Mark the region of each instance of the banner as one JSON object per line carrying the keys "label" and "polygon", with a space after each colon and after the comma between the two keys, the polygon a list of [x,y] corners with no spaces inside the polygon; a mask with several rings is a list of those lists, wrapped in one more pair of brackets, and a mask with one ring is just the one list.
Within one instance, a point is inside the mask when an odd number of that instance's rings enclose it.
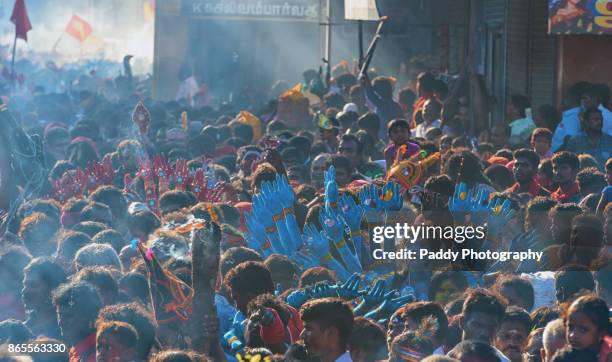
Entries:
{"label": "banner", "polygon": [[86,21],[77,15],[73,15],[66,27],[65,32],[77,39],[79,42],[83,42],[92,32],[92,28],[90,24]]}
{"label": "banner", "polygon": [[377,21],[379,17],[376,0],[345,0],[345,20],[356,20],[373,21]]}
{"label": "banner", "polygon": [[267,20],[274,19],[279,20],[302,21],[319,21],[319,0],[213,0],[183,0],[181,4],[181,11],[182,15],[193,17],[208,17],[248,19]]}
{"label": "banner", "polygon": [[549,0],[549,17],[548,21],[550,34],[612,34],[612,0]]}

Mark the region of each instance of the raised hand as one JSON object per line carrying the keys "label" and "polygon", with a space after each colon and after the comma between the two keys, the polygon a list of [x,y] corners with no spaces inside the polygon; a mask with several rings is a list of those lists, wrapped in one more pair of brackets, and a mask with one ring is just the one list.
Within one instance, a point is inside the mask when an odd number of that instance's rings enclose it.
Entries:
{"label": "raised hand", "polygon": [[344,222],[337,211],[332,209],[321,209],[319,217],[320,217],[320,222],[324,231],[334,242],[338,242],[343,239],[344,226]]}
{"label": "raised hand", "polygon": [[264,200],[261,195],[256,195],[253,197],[252,210],[252,215],[254,215],[259,222],[263,224],[265,228],[269,228],[274,225],[273,214],[266,204]]}
{"label": "raised hand", "polygon": [[310,297],[306,290],[302,289],[297,289],[292,292],[287,296],[286,301],[288,304],[297,309],[299,309]]}
{"label": "raised hand", "polygon": [[304,234],[303,238],[306,244],[308,250],[318,257],[321,258],[326,257],[330,251],[329,242],[324,233],[319,231],[311,224],[304,225]]}
{"label": "raised hand", "polygon": [[467,214],[471,212],[472,202],[472,190],[468,191],[468,185],[462,182],[455,186],[455,191],[453,197],[449,202],[449,209],[452,213],[453,217],[456,221],[464,222]]}
{"label": "raised hand", "polygon": [[386,286],[386,282],[383,280],[378,280],[373,287],[370,288],[368,292],[364,297],[364,301],[367,305],[372,306],[378,305],[384,300],[385,296]]}
{"label": "raised hand", "polygon": [[265,204],[267,208],[269,208],[273,215],[278,215],[282,213],[283,206],[281,204],[280,200],[279,195],[276,191],[273,184],[267,181],[263,181],[261,185],[262,190],[261,195]]}
{"label": "raised hand", "polygon": [[287,179],[284,175],[277,174],[275,183],[274,184],[274,192],[278,195],[278,199],[283,209],[293,208],[295,197],[293,190]]}
{"label": "raised hand", "polygon": [[265,243],[266,237],[265,228],[262,223],[258,222],[253,213],[247,213],[245,216],[247,226],[250,236],[250,240],[256,244],[249,246],[256,248],[254,249],[262,250]]}
{"label": "raised hand", "polygon": [[339,297],[346,300],[352,300],[360,295],[359,289],[360,283],[360,274],[355,273],[343,283],[339,282],[336,285],[336,291]]}
{"label": "raised hand", "polygon": [[489,203],[489,212],[487,220],[488,231],[490,234],[497,235],[505,223],[506,223],[514,216],[516,212],[511,208],[511,204],[509,200],[504,200],[500,198],[496,198]]}
{"label": "raised hand", "polygon": [[361,221],[364,211],[361,205],[356,203],[354,199],[350,196],[345,194],[340,197],[339,206],[343,216],[346,223],[352,231],[356,231],[360,229]]}
{"label": "raised hand", "polygon": [[380,218],[380,212],[382,209],[382,205],[380,202],[380,192],[379,188],[375,185],[370,185],[362,188],[359,193],[360,202],[364,211],[364,213],[368,222],[373,222]]}
{"label": "raised hand", "polygon": [[397,291],[392,291],[385,294],[383,302],[375,309],[365,315],[366,318],[377,319],[386,318],[398,309],[408,303],[416,301],[414,295],[397,296]]}
{"label": "raised hand", "polygon": [[321,298],[332,297],[336,295],[336,292],[334,288],[327,282],[323,281],[324,282],[317,282],[314,287],[313,289],[312,296],[316,298]]}
{"label": "raised hand", "polygon": [[325,189],[325,205],[326,209],[337,208],[338,196],[338,186],[336,182],[336,175],[334,166],[333,165],[328,168],[324,175]]}
{"label": "raised hand", "polygon": [[380,200],[381,205],[383,209],[391,211],[397,211],[401,209],[403,205],[403,200],[399,184],[394,182],[387,182],[382,189],[382,194]]}
{"label": "raised hand", "polygon": [[473,224],[478,225],[483,225],[487,218],[489,211],[489,192],[483,189],[480,189],[475,199],[469,200],[471,203],[470,208],[471,220]]}

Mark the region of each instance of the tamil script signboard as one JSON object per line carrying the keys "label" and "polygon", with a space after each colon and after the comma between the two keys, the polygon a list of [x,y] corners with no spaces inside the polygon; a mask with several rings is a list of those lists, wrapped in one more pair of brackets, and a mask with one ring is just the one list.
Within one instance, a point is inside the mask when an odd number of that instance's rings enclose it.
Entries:
{"label": "tamil script signboard", "polygon": [[319,21],[319,0],[183,0],[181,4],[181,13],[186,16],[193,17],[239,18],[244,19],[269,20],[308,21]]}
{"label": "tamil script signboard", "polygon": [[612,0],[549,0],[549,33],[554,34],[612,34]]}

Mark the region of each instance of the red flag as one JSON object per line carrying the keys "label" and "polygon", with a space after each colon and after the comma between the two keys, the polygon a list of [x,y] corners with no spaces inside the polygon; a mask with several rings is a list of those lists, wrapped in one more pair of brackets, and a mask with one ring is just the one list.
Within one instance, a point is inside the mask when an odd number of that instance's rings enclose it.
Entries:
{"label": "red flag", "polygon": [[65,30],[68,34],[72,36],[81,42],[83,42],[92,32],[92,28],[90,24],[86,21],[77,15],[73,15],[68,24]]}
{"label": "red flag", "polygon": [[32,29],[32,27],[28,16],[26,7],[25,0],[16,0],[15,2],[13,11],[10,20],[15,25],[16,31],[16,37],[27,41],[27,32]]}

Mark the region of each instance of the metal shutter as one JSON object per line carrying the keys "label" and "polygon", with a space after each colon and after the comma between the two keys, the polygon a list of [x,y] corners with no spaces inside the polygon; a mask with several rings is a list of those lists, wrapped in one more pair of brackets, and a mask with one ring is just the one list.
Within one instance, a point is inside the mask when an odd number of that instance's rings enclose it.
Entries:
{"label": "metal shutter", "polygon": [[556,37],[547,34],[548,9],[548,5],[546,1],[532,1],[530,19],[531,25],[530,38],[529,90],[529,94],[534,112],[538,106],[545,104],[554,105],[554,100],[556,65]]}
{"label": "metal shutter", "polygon": [[510,95],[517,93],[524,95],[528,95],[529,44],[529,0],[512,0],[507,3],[506,24],[506,44],[507,50],[506,57],[507,61],[506,78],[506,99],[509,99]]}

